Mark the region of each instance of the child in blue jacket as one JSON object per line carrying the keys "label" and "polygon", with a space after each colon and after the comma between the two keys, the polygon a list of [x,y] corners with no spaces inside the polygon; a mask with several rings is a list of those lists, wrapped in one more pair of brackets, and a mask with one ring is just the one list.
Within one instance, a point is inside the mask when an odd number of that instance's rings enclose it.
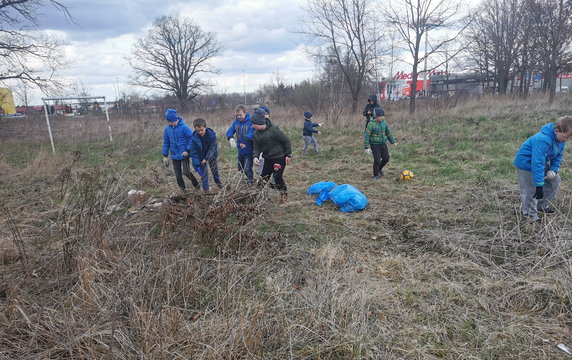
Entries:
{"label": "child in blue jacket", "polygon": [[522,144],[517,153],[513,164],[517,168],[521,203],[521,213],[532,223],[539,220],[538,211],[546,213],[554,213],[555,211],[551,204],[555,197],[560,184],[560,177],[558,173],[563,155],[566,141],[572,137],[572,115],[559,118],[557,122],[544,125],[538,133],[530,137]]}
{"label": "child in blue jacket", "polygon": [[250,114],[247,113],[244,105],[237,105],[235,109],[236,116],[234,121],[227,131],[226,136],[230,143],[231,147],[238,148],[238,170],[245,173],[249,184],[253,184],[253,142],[254,130],[250,118]]}
{"label": "child in blue jacket", "polygon": [[320,127],[323,125],[320,123],[316,123],[312,122],[313,113],[309,111],[304,111],[304,125],[303,130],[304,146],[303,155],[307,154],[309,146],[313,144],[314,152],[318,154],[318,143],[316,139],[312,134],[320,134],[320,132],[313,127]]}
{"label": "child in blue jacket", "polygon": [[184,192],[186,188],[185,183],[183,180],[183,175],[187,176],[191,181],[196,190],[200,188],[197,180],[190,171],[189,163],[190,145],[190,139],[194,132],[186,125],[181,117],[177,116],[177,109],[168,109],[165,114],[165,118],[169,124],[165,128],[163,136],[163,143],[162,152],[164,165],[167,166],[169,162],[168,157],[170,155],[175,173],[178,186]]}
{"label": "child in blue jacket", "polygon": [[206,121],[202,118],[198,118],[193,121],[193,126],[195,130],[193,135],[191,138],[191,151],[192,165],[201,177],[202,187],[205,192],[209,192],[208,177],[208,173],[207,164],[210,168],[214,181],[218,187],[222,189],[222,184],[219,176],[217,163],[218,153],[216,137],[215,131],[207,127]]}

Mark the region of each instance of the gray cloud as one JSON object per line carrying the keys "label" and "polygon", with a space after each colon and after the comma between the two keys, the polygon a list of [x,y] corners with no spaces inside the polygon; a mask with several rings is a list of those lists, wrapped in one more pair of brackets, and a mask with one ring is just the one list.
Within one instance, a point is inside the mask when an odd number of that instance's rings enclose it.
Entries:
{"label": "gray cloud", "polygon": [[63,32],[69,44],[66,52],[74,65],[61,74],[72,81],[80,80],[100,94],[113,98],[117,86],[126,89],[130,71],[124,58],[130,55],[134,40],[145,35],[144,31],[156,17],[164,15],[177,15],[189,17],[205,31],[215,32],[224,50],[212,63],[220,69],[220,74],[210,78],[216,89],[243,92],[242,74],[244,70],[248,91],[254,90],[261,84],[271,79],[274,72],[280,72],[288,82],[293,82],[311,76],[313,65],[300,49],[298,36],[292,32],[301,14],[300,5],[305,4],[305,0],[271,1],[203,0],[163,0],[159,2],[155,0],[62,0],[69,10],[75,22],[68,21],[62,13],[50,6],[41,9],[40,28]]}

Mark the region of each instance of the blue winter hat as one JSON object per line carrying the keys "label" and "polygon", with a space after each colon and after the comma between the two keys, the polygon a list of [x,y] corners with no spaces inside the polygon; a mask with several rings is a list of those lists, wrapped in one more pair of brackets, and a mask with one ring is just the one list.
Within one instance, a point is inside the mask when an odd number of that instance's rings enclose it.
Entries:
{"label": "blue winter hat", "polygon": [[377,96],[374,94],[373,94],[369,96],[368,101],[371,101],[376,102],[377,100]]}
{"label": "blue winter hat", "polygon": [[176,122],[178,119],[177,113],[176,109],[167,109],[166,113],[165,114],[165,119],[170,122]]}
{"label": "blue winter hat", "polygon": [[265,113],[269,115],[270,113],[270,111],[268,107],[264,105],[260,106],[259,109],[261,109],[265,111]]}
{"label": "blue winter hat", "polygon": [[380,107],[376,107],[375,109],[374,107],[374,117],[385,116],[385,114],[384,110]]}
{"label": "blue winter hat", "polygon": [[265,125],[266,123],[265,112],[263,109],[259,108],[256,108],[250,118],[250,120],[252,124],[261,125]]}
{"label": "blue winter hat", "polygon": [[304,117],[307,119],[309,119],[313,117],[313,113],[309,111],[305,111],[304,113]]}

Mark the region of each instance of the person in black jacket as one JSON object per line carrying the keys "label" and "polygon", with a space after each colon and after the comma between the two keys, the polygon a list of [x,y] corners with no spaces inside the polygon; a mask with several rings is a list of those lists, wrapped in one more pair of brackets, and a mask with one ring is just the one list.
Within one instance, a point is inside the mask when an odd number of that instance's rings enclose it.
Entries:
{"label": "person in black jacket", "polygon": [[363,110],[363,115],[366,119],[365,126],[367,129],[367,125],[370,120],[374,119],[374,114],[373,112],[376,107],[380,107],[380,106],[377,102],[377,97],[375,94],[371,94],[368,99],[368,103],[365,107],[364,112]]}
{"label": "person in black jacket", "polygon": [[255,165],[260,165],[259,156],[263,153],[264,161],[264,166],[262,171],[261,178],[258,183],[258,187],[264,187],[273,174],[275,179],[275,184],[270,186],[281,193],[281,204],[285,204],[288,200],[287,186],[283,178],[285,167],[292,161],[292,152],[290,140],[278,127],[270,124],[266,121],[264,110],[256,109],[252,116],[251,121],[255,130],[253,152]]}

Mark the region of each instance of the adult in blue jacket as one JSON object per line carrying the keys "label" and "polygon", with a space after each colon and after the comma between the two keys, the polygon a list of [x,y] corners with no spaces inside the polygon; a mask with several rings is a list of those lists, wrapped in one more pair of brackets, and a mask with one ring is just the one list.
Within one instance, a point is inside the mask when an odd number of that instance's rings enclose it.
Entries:
{"label": "adult in blue jacket", "polygon": [[187,188],[183,179],[183,175],[187,176],[191,181],[193,185],[196,189],[200,189],[198,181],[190,171],[189,163],[190,147],[190,142],[193,132],[184,122],[182,118],[177,115],[176,109],[168,109],[165,114],[165,118],[169,124],[165,128],[163,136],[163,146],[162,150],[163,158],[163,162],[167,167],[169,162],[168,157],[173,161],[173,166],[179,188],[183,191]]}
{"label": "adult in blue jacket", "polygon": [[235,109],[236,116],[232,124],[227,131],[226,136],[230,143],[231,147],[238,148],[238,170],[245,173],[249,184],[253,184],[253,142],[254,130],[250,120],[250,116],[243,105],[238,105]]}
{"label": "adult in blue jacket", "polygon": [[219,177],[217,160],[218,156],[218,149],[215,131],[207,127],[206,120],[200,118],[194,119],[193,126],[195,131],[191,139],[191,156],[193,168],[197,171],[201,178],[201,182],[204,190],[207,192],[209,191],[208,179],[208,167],[210,167],[214,182],[216,183],[219,188],[222,188],[222,183]]}
{"label": "adult in blue jacket", "polygon": [[555,198],[561,180],[558,173],[562,159],[566,142],[572,135],[572,115],[559,118],[557,122],[544,125],[538,133],[530,137],[522,144],[517,153],[513,163],[518,173],[522,215],[528,218],[531,223],[539,220],[538,211],[546,213],[556,212],[550,204]]}

